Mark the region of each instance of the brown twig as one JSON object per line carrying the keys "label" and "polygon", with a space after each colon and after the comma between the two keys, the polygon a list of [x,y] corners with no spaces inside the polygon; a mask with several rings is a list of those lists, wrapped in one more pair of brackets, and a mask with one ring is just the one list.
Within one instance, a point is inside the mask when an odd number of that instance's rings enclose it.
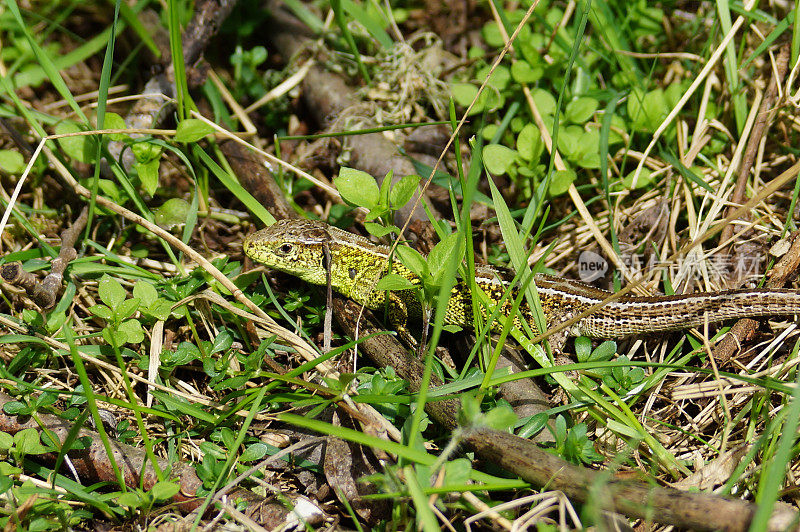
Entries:
{"label": "brown twig", "polygon": [[286,201],[284,193],[277,184],[273,175],[268,168],[266,159],[236,142],[226,141],[219,146],[221,150],[242,185],[258,202],[267,207],[276,219],[298,218],[298,214]]}
{"label": "brown twig", "polygon": [[52,261],[51,271],[45,278],[40,281],[31,273],[24,271],[20,262],[14,262],[3,265],[0,274],[5,282],[22,287],[40,308],[47,309],[55,304],[58,294],[63,284],[63,275],[69,263],[77,257],[77,252],[74,246],[87,221],[88,208],[84,207],[81,213],[72,225],[61,233],[61,247],[58,257]]}
{"label": "brown twig", "polygon": [[[735,210],[736,206],[744,202],[747,182],[749,174],[757,155],[759,146],[774,113],[774,107],[779,87],[782,83],[787,73],[790,53],[790,43],[786,43],[781,48],[776,63],[776,71],[761,102],[758,114],[753,125],[752,130],[743,154],[741,163],[738,170],[736,185],[730,199],[732,205],[727,210],[728,215]],[[720,242],[726,242],[730,240],[734,231],[734,224],[729,224],[721,231]]]}

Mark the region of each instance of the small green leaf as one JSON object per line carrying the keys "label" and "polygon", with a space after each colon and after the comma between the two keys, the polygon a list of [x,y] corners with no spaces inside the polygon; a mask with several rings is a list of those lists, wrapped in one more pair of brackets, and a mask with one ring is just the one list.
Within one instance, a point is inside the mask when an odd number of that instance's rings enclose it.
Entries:
{"label": "small green leaf", "polygon": [[162,152],[162,147],[152,142],[138,142],[130,146],[135,158],[138,163],[145,163],[159,158]]}
{"label": "small green leaf", "polygon": [[367,231],[374,236],[381,238],[391,233],[399,234],[400,230],[397,226],[392,225],[386,226],[377,223],[371,222],[365,222],[364,226]]}
{"label": "small green leaf", "polygon": [[32,428],[26,428],[16,433],[13,438],[16,449],[21,453],[25,455],[32,454],[41,454],[48,451],[40,442],[39,432]]}
{"label": "small green leaf", "polygon": [[464,485],[470,483],[470,475],[472,471],[471,462],[465,458],[457,458],[446,462],[444,467],[445,473],[445,483],[452,485]]}
{"label": "small green leaf", "polygon": [[[103,129],[127,129],[127,126],[124,120],[119,114],[111,112],[106,112],[104,119]],[[120,133],[108,134],[109,139],[113,141],[123,141],[130,137],[126,134]]]}
{"label": "small green leaf", "polygon": [[150,307],[158,298],[158,293],[153,284],[148,281],[140,280],[135,283],[133,290],[133,296],[139,299],[143,307]]}
{"label": "small green leaf", "polygon": [[137,508],[142,505],[142,501],[141,497],[139,493],[135,491],[130,491],[120,494],[116,499],[117,504],[127,507],[132,508]]}
{"label": "small green leaf", "polygon": [[513,79],[519,83],[528,83],[526,84],[534,83],[540,79],[544,72],[541,66],[531,66],[527,61],[516,61],[511,67],[511,72]]}
{"label": "small green leaf", "polygon": [[384,207],[377,205],[371,208],[365,217],[365,221],[370,221],[378,219],[385,214],[389,212],[388,207]]}
{"label": "small green leaf", "polygon": [[498,48],[502,48],[505,43],[503,34],[498,26],[497,22],[487,22],[481,29],[481,35],[483,39],[489,47]]}
{"label": "small green leaf", "polygon": [[[84,135],[74,136],[59,138],[58,142],[64,152],[71,158],[81,162],[89,164],[94,162],[94,144],[89,136]],[[73,133],[84,131],[77,123],[69,121],[63,121],[56,125],[54,131],[57,135]]]}
{"label": "small green leaf", "polygon": [[652,172],[647,167],[643,167],[640,172],[638,179],[634,185],[635,170],[630,172],[622,181],[622,186],[627,189],[638,189],[648,187],[652,183],[653,179],[651,176]]}
{"label": "small green leaf", "polygon": [[480,401],[473,395],[463,395],[461,398],[461,408],[458,414],[458,425],[466,427],[470,427],[480,423],[482,414],[480,406]]}
{"label": "small green leaf", "polygon": [[179,486],[175,482],[165,481],[159,481],[152,487],[150,491],[154,499],[159,502],[168,500],[174,496],[179,492]]}
{"label": "small green leaf", "polygon": [[409,280],[401,275],[390,273],[380,279],[376,285],[376,290],[387,291],[395,291],[412,289],[416,286]]}
{"label": "small green leaf", "polygon": [[533,415],[519,430],[517,434],[519,436],[527,439],[539,433],[546,427],[549,420],[549,417],[545,412]]}
{"label": "small green leaf", "polygon": [[563,442],[566,440],[567,432],[567,428],[566,421],[563,415],[557,415],[555,422],[555,434],[556,442]]}
{"label": "small green leaf", "polygon": [[200,450],[205,454],[211,455],[213,457],[219,459],[225,459],[227,455],[224,449],[218,445],[210,441],[206,440],[199,444]]}
{"label": "small green leaf", "polygon": [[538,88],[532,91],[531,91],[534,102],[541,115],[552,115],[555,113],[556,101],[552,94],[543,89]]}
{"label": "small green leaf", "polygon": [[518,418],[510,406],[504,405],[493,408],[483,416],[483,423],[487,426],[496,430],[504,431],[514,426]]}
{"label": "small green leaf", "polygon": [[143,188],[147,194],[151,196],[155,195],[158,186],[160,161],[157,157],[145,162],[136,163],[135,167]]}
{"label": "small green leaf", "polygon": [[121,321],[129,317],[133,314],[138,310],[140,302],[139,298],[131,298],[123,301],[118,307],[113,310],[115,317],[117,321]]}
{"label": "small green leaf", "polygon": [[126,299],[126,291],[118,281],[107,274],[104,274],[102,278],[100,279],[98,287],[98,292],[101,299],[106,305],[112,309],[116,308]]}
{"label": "small green leaf", "polygon": [[160,321],[165,321],[170,317],[172,304],[168,301],[163,299],[158,299],[149,306],[144,309],[145,313]]}
{"label": "small green leaf", "polygon": [[[501,63],[494,70],[489,77],[489,84],[497,90],[503,90],[507,88],[511,79],[511,74],[509,68]],[[491,70],[491,67],[487,65],[483,68],[478,70],[475,75],[477,79],[485,79]],[[491,89],[483,89],[485,91]]]}
{"label": "small green leaf", "polygon": [[113,314],[111,310],[108,306],[101,304],[97,304],[87,309],[92,314],[105,320],[111,320]]}
{"label": "small green leaf", "polygon": [[436,281],[440,281],[439,277],[446,271],[448,265],[454,262],[460,262],[463,253],[462,238],[458,233],[451,233],[436,245],[431,251],[427,260],[429,270]]}
{"label": "small green leaf", "polygon": [[136,344],[141,343],[144,339],[144,332],[139,321],[135,319],[130,319],[121,323],[118,328],[118,333],[124,336],[124,341],[121,343],[129,343]]}
{"label": "small green leaf", "polygon": [[233,342],[233,338],[228,331],[223,331],[215,337],[210,353],[211,354],[226,351],[232,346]]}
{"label": "small green leaf", "polygon": [[654,132],[663,120],[668,114],[670,109],[667,104],[666,98],[663,90],[661,88],[645,93],[639,89],[632,90],[627,101],[627,111],[632,123],[633,129],[646,132]]}
{"label": "small green leaf", "polygon": [[603,342],[599,345],[592,351],[591,356],[589,360],[596,361],[604,361],[609,360],[615,355],[617,350],[617,346],[616,341],[608,340]]}
{"label": "small green leaf", "polygon": [[242,453],[239,458],[240,461],[245,462],[249,462],[259,460],[265,456],[268,451],[268,447],[264,443],[258,442],[248,446]]}
{"label": "small green leaf", "polygon": [[548,192],[553,197],[559,196],[567,192],[570,186],[574,181],[576,177],[575,173],[571,170],[559,170],[553,172]]}
{"label": "small green leaf", "polygon": [[379,204],[380,196],[380,192],[377,184],[374,178],[368,173],[350,168],[342,167],[339,174],[334,180],[335,185],[344,200],[350,204],[371,209]]}
{"label": "small green leaf", "polygon": [[102,336],[106,342],[110,345],[121,346],[125,344],[127,340],[127,336],[111,326],[106,326],[108,327],[103,328],[101,332]]}
{"label": "small green leaf", "polygon": [[393,178],[393,170],[390,170],[381,182],[379,192],[379,205],[383,206],[388,208],[389,204],[389,194]]}
{"label": "small green leaf", "polygon": [[544,150],[544,143],[542,139],[541,132],[538,127],[533,124],[526,124],[517,136],[517,149],[520,156],[530,162],[538,162]]}
{"label": "small green leaf", "polygon": [[517,152],[505,146],[498,144],[490,144],[483,147],[482,153],[484,165],[489,172],[495,175],[502,175],[506,173],[511,166],[515,163],[517,156]]}
{"label": "small green leaf", "polygon": [[580,141],[582,135],[584,131],[580,126],[571,125],[563,128],[559,134],[558,141],[558,147],[564,156],[571,159],[575,158],[580,152],[582,148]]}
{"label": "small green leaf", "polygon": [[416,175],[407,175],[400,179],[392,188],[389,194],[389,200],[390,206],[394,209],[398,209],[404,206],[410,201],[414,194],[420,181],[420,177]]}
{"label": "small green leaf", "polygon": [[414,273],[420,277],[424,277],[428,275],[429,271],[427,264],[423,256],[419,252],[412,248],[405,246],[397,246],[396,253],[404,265]]}
{"label": "small green leaf", "polygon": [[580,336],[575,339],[574,343],[576,359],[580,362],[585,362],[589,360],[592,352],[591,348],[592,346],[591,339],[585,336]]}
{"label": "small green leaf", "polygon": [[478,93],[478,88],[470,83],[463,83],[460,82],[456,83],[451,83],[450,86],[451,93],[455,102],[462,107],[467,108],[476,97]]}
{"label": "small green leaf", "polygon": [[583,131],[578,139],[578,149],[574,155],[573,161],[582,168],[596,169],[600,167],[600,156],[599,151],[600,135],[599,130],[593,128],[588,131]]}
{"label": "small green leaf", "polygon": [[0,169],[8,174],[17,175],[21,174],[25,168],[25,162],[22,154],[14,150],[2,149],[0,152]]}
{"label": "small green leaf", "polygon": [[13,445],[13,437],[8,433],[4,432],[0,432],[0,450],[6,451],[10,449]]}
{"label": "small green leaf", "polygon": [[598,107],[599,103],[596,99],[588,97],[580,97],[568,103],[565,110],[565,118],[569,121],[576,124],[582,124],[589,121]]}
{"label": "small green leaf", "polygon": [[189,143],[198,141],[204,137],[214,132],[214,128],[199,119],[187,119],[178,124],[174,140],[177,142]]}
{"label": "small green leaf", "polygon": [[67,316],[65,312],[52,312],[47,316],[46,328],[48,332],[52,334],[58,332],[66,321]]}
{"label": "small green leaf", "polygon": [[181,198],[172,198],[163,203],[162,205],[154,210],[154,220],[156,224],[166,229],[171,229],[177,226],[181,226],[185,224],[190,212],[191,206],[187,201]]}

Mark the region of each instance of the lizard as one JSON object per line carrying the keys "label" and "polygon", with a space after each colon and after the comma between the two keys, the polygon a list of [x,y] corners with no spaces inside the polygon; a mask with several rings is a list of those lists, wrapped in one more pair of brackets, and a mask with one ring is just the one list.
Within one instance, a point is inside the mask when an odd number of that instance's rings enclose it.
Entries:
{"label": "lizard", "polygon": [[[594,338],[619,339],[637,335],[681,330],[731,319],[800,314],[800,291],[789,289],[737,289],[676,295],[641,296],[625,295],[604,303],[613,293],[582,282],[538,272],[533,278],[548,330],[595,307],[594,311],[560,332],[548,337],[552,350],[560,352],[568,336],[586,336]],[[291,219],[279,221],[247,237],[243,243],[243,252],[253,260],[316,285],[327,285],[328,275],[333,289],[372,310],[381,310],[386,304],[390,322],[403,337],[410,336],[406,328],[407,318],[421,318],[422,308],[413,290],[382,291],[374,288],[377,280],[390,271],[390,248],[320,221]],[[459,278],[452,289],[444,320],[445,324],[473,328],[472,298],[468,283]],[[509,288],[509,274],[489,266],[476,266],[475,284],[496,304]],[[523,300],[514,319],[526,321],[532,331],[539,333],[528,305]],[[399,261],[392,261],[391,272],[403,276],[416,286],[420,279]],[[500,309],[502,316],[509,316],[517,288],[511,287],[513,297],[506,297]],[[502,327],[502,321],[496,320],[490,328],[497,333]],[[328,273],[326,255],[330,257]]]}

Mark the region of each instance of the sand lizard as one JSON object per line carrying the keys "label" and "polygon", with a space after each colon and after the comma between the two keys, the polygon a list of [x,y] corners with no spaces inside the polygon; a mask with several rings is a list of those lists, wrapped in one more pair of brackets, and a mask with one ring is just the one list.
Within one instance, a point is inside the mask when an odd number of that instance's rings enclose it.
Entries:
{"label": "sand lizard", "polygon": [[[395,328],[404,329],[407,317],[420,318],[421,307],[412,289],[390,292],[374,290],[375,284],[389,269],[389,247],[373,243],[365,238],[318,221],[306,220],[282,220],[248,237],[243,244],[244,252],[254,260],[317,285],[326,285],[325,246],[329,250],[331,283],[334,290],[373,310],[382,309],[388,297],[389,318]],[[612,339],[641,334],[681,330],[701,325],[706,321],[713,323],[736,318],[800,314],[800,291],[785,289],[739,289],[716,292],[647,297],[626,295],[603,305],[562,332],[548,338],[554,349],[560,350],[568,335]],[[551,328],[578,315],[608,298],[612,293],[581,282],[538,273],[534,278],[547,326]],[[447,307],[445,324],[473,327],[472,299],[467,282],[457,280]],[[492,301],[499,302],[507,288],[507,275],[487,265],[476,268],[476,283]],[[420,279],[396,259],[390,270],[418,284]],[[531,311],[523,300],[516,319],[524,319],[536,331]],[[507,297],[500,312],[507,316],[511,310],[513,297]],[[503,325],[499,320],[491,329],[498,330]]]}

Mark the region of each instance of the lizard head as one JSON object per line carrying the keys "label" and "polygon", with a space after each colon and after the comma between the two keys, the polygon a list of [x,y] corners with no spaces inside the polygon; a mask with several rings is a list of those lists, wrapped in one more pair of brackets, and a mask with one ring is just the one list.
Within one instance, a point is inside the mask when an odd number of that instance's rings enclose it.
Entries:
{"label": "lizard head", "polygon": [[326,284],[326,279],[323,244],[332,240],[325,223],[311,220],[280,220],[274,224],[247,237],[243,243],[243,249],[246,255],[255,261],[265,264],[267,267],[288,273],[313,284]]}

